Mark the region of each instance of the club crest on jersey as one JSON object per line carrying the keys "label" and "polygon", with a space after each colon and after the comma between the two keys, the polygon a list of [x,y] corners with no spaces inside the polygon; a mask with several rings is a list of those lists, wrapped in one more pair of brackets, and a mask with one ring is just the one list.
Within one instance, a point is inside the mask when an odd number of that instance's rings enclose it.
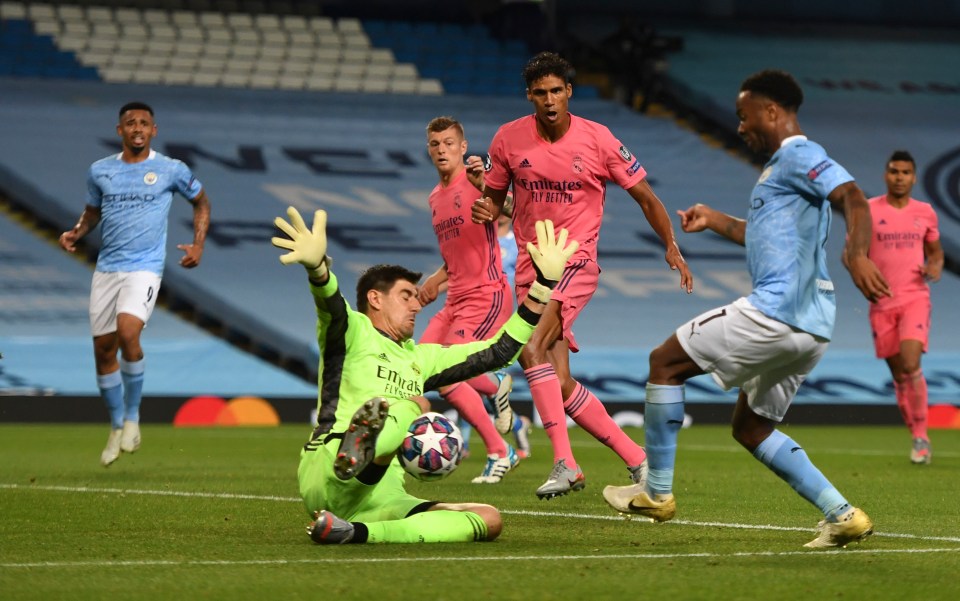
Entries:
{"label": "club crest on jersey", "polygon": [[619,153],[623,160],[629,163],[633,157],[631,153],[625,146],[621,145],[619,148]]}
{"label": "club crest on jersey", "polygon": [[767,167],[761,174],[758,180],[758,184],[765,182],[769,178],[772,173],[773,169],[772,167]]}
{"label": "club crest on jersey", "polygon": [[458,192],[454,195],[453,200],[453,206],[459,209],[461,204],[462,204],[460,200],[460,193]]}
{"label": "club crest on jersey", "polygon": [[158,177],[156,173],[151,171],[145,174],[143,178],[144,184],[149,185],[154,185],[158,181]]}
{"label": "club crest on jersey", "polygon": [[574,156],[572,165],[573,169],[576,173],[583,173],[584,167],[583,169],[582,158],[579,156]]}
{"label": "club crest on jersey", "polygon": [[421,370],[417,364],[412,362],[410,367],[413,372],[418,376],[422,375],[421,374]]}

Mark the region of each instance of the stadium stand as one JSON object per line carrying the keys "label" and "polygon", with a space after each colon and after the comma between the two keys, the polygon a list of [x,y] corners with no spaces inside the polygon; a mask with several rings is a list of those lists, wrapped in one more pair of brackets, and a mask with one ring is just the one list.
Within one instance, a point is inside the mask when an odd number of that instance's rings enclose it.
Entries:
{"label": "stadium stand", "polygon": [[[269,243],[273,220],[289,203],[308,213],[321,206],[330,213],[331,253],[348,298],[360,271],[374,262],[398,262],[426,272],[437,267],[437,253],[424,202],[436,176],[424,150],[423,125],[436,114],[455,114],[466,124],[472,152],[483,153],[498,124],[529,112],[525,99],[491,99],[479,104],[468,97],[395,97],[389,104],[372,94],[310,94],[265,90],[182,88],[136,85],[10,80],[0,112],[0,127],[11,142],[0,149],[0,187],[14,191],[29,207],[65,228],[72,224],[81,208],[80,188],[88,163],[115,149],[112,131],[117,104],[134,97],[149,98],[158,111],[158,150],[189,162],[212,196],[213,222],[202,267],[195,271],[168,268],[164,283],[174,305],[185,302],[204,315],[216,317],[232,335],[309,369],[317,362],[312,306],[300,270],[282,267]],[[681,236],[681,243],[697,278],[697,293],[682,295],[675,274],[667,269],[640,211],[621,190],[608,191],[607,220],[600,245],[603,273],[600,290],[576,331],[585,350],[574,358],[574,368],[613,400],[635,398],[642,388],[647,352],[683,320],[743,293],[748,283],[741,250],[710,236]],[[754,167],[716,148],[669,120],[643,116],[607,101],[577,100],[576,113],[609,124],[649,170],[654,186],[672,211],[704,199],[737,214],[757,175]],[[884,397],[884,365],[872,358],[865,309],[839,263],[835,247],[831,266],[842,302],[835,345],[820,368],[824,385],[810,388],[812,399],[876,400]],[[935,334],[925,372],[954,374],[959,339],[945,323]],[[190,233],[188,203],[175,204],[170,231],[170,245]],[[707,380],[689,390],[692,401],[728,398]],[[935,288],[935,298],[960,293],[952,275]],[[57,169],[51,173],[47,140],[57,140]],[[953,390],[953,380],[932,378],[931,391]],[[420,321],[421,329],[435,307],[427,307]]]}
{"label": "stadium stand", "polygon": [[[499,124],[530,112],[519,86],[511,87],[519,63],[493,51],[520,48],[510,41],[482,42],[481,29],[471,25],[418,24],[364,15],[306,13],[308,2],[258,4],[225,0],[192,2],[100,2],[46,10],[22,3],[0,2],[0,17],[7,21],[57,22],[30,34],[85,41],[77,56],[117,68],[115,84],[6,76],[0,122],[6,143],[0,147],[0,187],[37,215],[63,229],[72,224],[81,209],[80,189],[87,165],[116,148],[112,130],[117,106],[136,97],[157,107],[161,151],[189,162],[212,195],[213,225],[203,266],[194,272],[169,269],[164,283],[173,306],[187,306],[222,325],[228,337],[308,377],[317,362],[312,307],[299,273],[281,267],[269,242],[272,219],[291,203],[305,212],[322,207],[330,212],[332,254],[346,292],[364,267],[385,260],[432,272],[438,261],[424,201],[436,178],[423,147],[423,125],[437,114],[453,114],[465,123],[472,152],[481,153]],[[742,252],[709,235],[680,237],[697,279],[697,293],[683,296],[638,210],[622,191],[611,188],[600,249],[604,272],[598,294],[578,325],[577,336],[586,349],[572,360],[575,371],[610,399],[636,399],[642,391],[647,352],[685,319],[744,293],[747,282]],[[882,53],[863,53],[836,74],[824,74],[815,61],[795,62],[750,32],[726,41],[685,27],[668,30],[684,37],[684,51],[671,56],[672,93],[690,109],[731,131],[734,88],[760,57],[799,72],[809,93],[803,125],[857,175],[868,193],[879,193],[883,160],[896,145],[911,148],[922,164],[949,163],[948,129],[926,140],[940,114],[955,120],[952,108],[936,113],[935,101],[914,93],[920,129],[893,119],[907,104],[884,105],[871,91],[848,96],[844,85],[832,91],[816,82],[856,80],[862,65],[887,59]],[[572,111],[607,124],[641,160],[670,211],[704,200],[738,215],[758,172],[753,165],[671,119],[642,115],[606,101],[593,100],[577,84]],[[838,261],[839,242],[830,249],[841,309],[834,345],[800,398],[805,402],[836,401],[891,402],[884,365],[873,358],[864,304]],[[933,398],[955,398],[960,377],[956,371],[960,339],[949,322],[936,329],[925,365]],[[186,203],[177,203],[171,224],[171,243],[190,232]],[[690,386],[691,401],[730,399],[708,381]],[[793,45],[791,52],[827,55],[834,40],[817,38]],[[934,306],[959,293],[957,277],[949,273],[934,289]],[[456,59],[434,59],[423,40],[436,38],[440,53]],[[919,58],[929,70],[949,47]],[[93,18],[116,35],[93,36]],[[56,140],[57,169],[50,173],[50,140]],[[492,89],[501,95],[477,101],[476,96]],[[461,73],[484,73],[484,85]],[[941,185],[948,185],[950,169],[941,169]],[[20,5],[19,17],[5,11]]]}
{"label": "stadium stand", "polygon": [[[0,366],[0,395],[40,395],[97,396],[97,391],[87,310],[92,269],[24,228],[7,214],[0,213],[0,324],[0,350],[4,354]],[[311,397],[316,389],[306,382],[181,319],[163,307],[157,307],[144,338],[144,348],[150,367],[148,386],[150,395],[187,397],[202,393],[226,396]]]}

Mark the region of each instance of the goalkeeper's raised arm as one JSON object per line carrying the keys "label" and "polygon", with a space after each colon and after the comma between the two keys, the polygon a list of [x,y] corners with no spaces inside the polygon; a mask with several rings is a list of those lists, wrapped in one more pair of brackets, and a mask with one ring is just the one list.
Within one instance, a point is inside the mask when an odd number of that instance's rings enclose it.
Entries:
{"label": "goalkeeper's raised arm", "polygon": [[[298,263],[304,266],[312,283],[322,286],[328,282],[330,259],[327,255],[326,223],[328,214],[323,210],[315,211],[312,227],[308,227],[297,209],[291,206],[287,210],[288,221],[278,216],[273,222],[287,237],[274,236],[271,240],[272,245],[290,252],[280,256],[280,262],[286,265]],[[537,279],[518,313],[540,315],[550,298],[552,290],[558,282],[569,259],[580,245],[577,241],[569,240],[566,228],[556,233],[550,219],[537,223],[537,244],[529,243],[528,248],[537,273]],[[416,305],[414,316],[423,307],[414,293],[412,298],[404,299],[407,304]],[[397,341],[412,337],[412,327],[408,333],[398,331]],[[419,280],[419,273],[412,284],[414,288]],[[366,312],[360,301],[357,309]]]}

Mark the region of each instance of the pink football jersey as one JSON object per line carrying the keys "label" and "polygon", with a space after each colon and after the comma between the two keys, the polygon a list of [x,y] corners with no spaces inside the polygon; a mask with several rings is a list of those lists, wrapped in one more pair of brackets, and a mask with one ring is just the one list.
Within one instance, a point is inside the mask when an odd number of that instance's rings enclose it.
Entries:
{"label": "pink football jersey", "polygon": [[551,144],[538,135],[534,114],[500,126],[491,144],[485,184],[494,189],[507,190],[512,183],[515,202],[513,218],[515,234],[519,251],[515,283],[520,284],[530,283],[536,276],[526,248],[527,242],[536,242],[535,221],[551,219],[557,231],[566,227],[570,237],[581,245],[571,261],[586,259],[596,261],[598,241],[604,206],[607,181],[614,181],[626,190],[645,178],[646,172],[629,150],[604,125],[571,115],[570,128],[559,141]]}
{"label": "pink football jersey", "polygon": [[471,208],[475,200],[481,196],[480,191],[470,183],[465,169],[446,188],[439,183],[430,194],[429,203],[432,214],[432,224],[448,274],[448,295],[455,296],[482,286],[500,283],[505,277],[502,271],[500,249],[497,236],[497,226],[495,222],[482,225],[473,223],[471,219]]}
{"label": "pink football jersey", "polygon": [[869,199],[872,218],[873,235],[869,255],[889,283],[893,296],[879,299],[871,308],[882,310],[907,304],[918,298],[929,298],[929,286],[919,271],[924,263],[924,243],[939,240],[938,220],[933,208],[928,204],[911,198],[903,209],[892,207],[884,195]]}

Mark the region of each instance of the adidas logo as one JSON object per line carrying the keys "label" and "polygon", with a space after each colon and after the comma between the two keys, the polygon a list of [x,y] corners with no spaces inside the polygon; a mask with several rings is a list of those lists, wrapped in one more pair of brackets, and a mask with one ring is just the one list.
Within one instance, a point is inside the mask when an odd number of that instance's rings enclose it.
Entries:
{"label": "adidas logo", "polygon": [[459,337],[463,338],[465,334],[463,329],[459,329],[454,332],[455,335]]}
{"label": "adidas logo", "polygon": [[878,224],[881,225],[886,225],[886,223],[885,219],[881,219]]}
{"label": "adidas logo", "polygon": [[525,158],[524,158],[519,165],[519,168],[531,168],[532,166],[530,162]]}
{"label": "adidas logo", "polygon": [[386,354],[385,353],[381,353],[378,355],[378,359],[382,361],[389,362],[389,360]]}

